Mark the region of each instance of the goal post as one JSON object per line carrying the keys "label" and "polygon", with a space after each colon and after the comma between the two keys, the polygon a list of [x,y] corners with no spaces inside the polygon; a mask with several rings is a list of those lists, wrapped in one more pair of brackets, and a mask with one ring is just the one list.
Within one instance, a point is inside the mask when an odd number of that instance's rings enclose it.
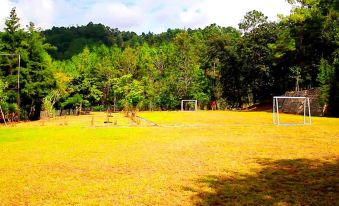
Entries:
{"label": "goal post", "polygon": [[197,100],[181,100],[181,111],[197,111],[198,104],[197,106]]}
{"label": "goal post", "polygon": [[[310,125],[312,124],[311,113],[310,105],[310,101],[308,97],[299,97],[279,96],[274,96],[273,98],[272,111],[272,121],[274,125],[305,125],[309,124]],[[302,113],[303,115],[303,121],[299,123],[289,123],[281,122],[281,118],[280,113],[283,113],[284,111],[285,104],[296,104],[293,109],[295,110],[293,113],[298,114],[298,112],[297,110],[302,111],[299,114]],[[290,113],[293,111],[287,111]]]}

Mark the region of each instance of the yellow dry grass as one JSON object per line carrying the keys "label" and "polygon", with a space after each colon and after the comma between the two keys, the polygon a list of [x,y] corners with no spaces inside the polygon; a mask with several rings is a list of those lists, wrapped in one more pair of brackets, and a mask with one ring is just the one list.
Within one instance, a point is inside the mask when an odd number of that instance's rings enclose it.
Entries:
{"label": "yellow dry grass", "polygon": [[[22,123],[9,127],[0,127],[0,205],[335,205],[338,201],[339,118],[313,118],[313,124],[309,126],[272,126],[272,114],[264,112],[251,112],[201,111],[199,112],[142,112],[138,115],[161,125],[155,128],[144,122],[139,125],[133,123],[121,114],[112,114],[117,120],[117,125],[104,125],[105,117],[104,113],[95,113],[91,115],[69,117],[59,118],[53,120]],[[284,121],[299,121],[301,116],[283,115]],[[90,124],[94,116],[94,125]]]}

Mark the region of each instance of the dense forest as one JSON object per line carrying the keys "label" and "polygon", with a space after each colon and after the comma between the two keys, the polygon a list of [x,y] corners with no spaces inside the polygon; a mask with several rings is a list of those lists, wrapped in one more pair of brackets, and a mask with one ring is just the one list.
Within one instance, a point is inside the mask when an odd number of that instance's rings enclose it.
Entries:
{"label": "dense forest", "polygon": [[42,31],[30,23],[25,30],[21,27],[14,7],[5,22],[5,28],[0,34],[0,54],[17,54],[0,56],[0,97],[1,107],[7,119],[11,120],[24,119],[39,119],[40,111],[45,110],[52,114],[54,109],[76,108],[80,110],[87,108],[98,110],[115,107],[120,110],[174,110],[180,108],[180,99],[197,99],[201,109],[208,109],[212,101],[217,103],[217,109],[240,108],[267,101],[274,95],[281,95],[288,90],[299,90],[320,87],[321,91],[319,102],[327,108],[328,114],[339,117],[339,34],[338,30],[339,2],[334,0],[288,0],[294,6],[289,16],[280,16],[279,22],[272,22],[260,11],[249,11],[239,24],[239,28],[223,27],[213,24],[201,29],[169,29],[161,34],[125,32],[99,24],[90,23],[85,26],[55,27],[49,30]]}

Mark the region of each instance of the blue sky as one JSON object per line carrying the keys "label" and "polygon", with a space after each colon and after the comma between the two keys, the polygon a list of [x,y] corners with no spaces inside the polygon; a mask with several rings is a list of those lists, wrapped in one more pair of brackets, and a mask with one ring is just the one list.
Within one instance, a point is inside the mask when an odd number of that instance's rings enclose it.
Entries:
{"label": "blue sky", "polygon": [[3,27],[4,20],[9,14],[11,8],[16,6],[22,25],[26,25],[31,21],[35,23],[38,27],[45,29],[58,26],[84,25],[91,21],[95,23],[102,23],[116,29],[134,31],[138,33],[151,31],[157,33],[165,31],[169,28],[193,28],[204,27],[212,23],[216,23],[222,26],[232,26],[236,27],[247,11],[255,9],[261,11],[272,20],[277,20],[277,14],[288,14],[291,8],[285,0],[161,0],[84,0],[0,0],[0,28]]}

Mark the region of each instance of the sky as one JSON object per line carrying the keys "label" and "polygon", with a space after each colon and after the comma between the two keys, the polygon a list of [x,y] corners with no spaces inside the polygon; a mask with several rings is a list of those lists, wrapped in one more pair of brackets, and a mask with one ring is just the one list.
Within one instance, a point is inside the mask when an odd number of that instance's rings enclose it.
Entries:
{"label": "sky", "polygon": [[202,28],[213,23],[223,26],[232,26],[237,28],[238,24],[247,12],[255,9],[262,12],[273,21],[277,20],[277,14],[289,14],[291,7],[285,0],[0,0],[0,28],[3,29],[5,18],[9,16],[10,9],[16,6],[18,15],[21,20],[21,25],[26,25],[30,22],[43,29],[48,29],[54,26],[68,26],[85,25],[90,22],[97,23],[101,23],[112,28],[117,28],[124,31],[133,31],[139,34],[149,32],[158,33],[166,31],[169,28]]}

